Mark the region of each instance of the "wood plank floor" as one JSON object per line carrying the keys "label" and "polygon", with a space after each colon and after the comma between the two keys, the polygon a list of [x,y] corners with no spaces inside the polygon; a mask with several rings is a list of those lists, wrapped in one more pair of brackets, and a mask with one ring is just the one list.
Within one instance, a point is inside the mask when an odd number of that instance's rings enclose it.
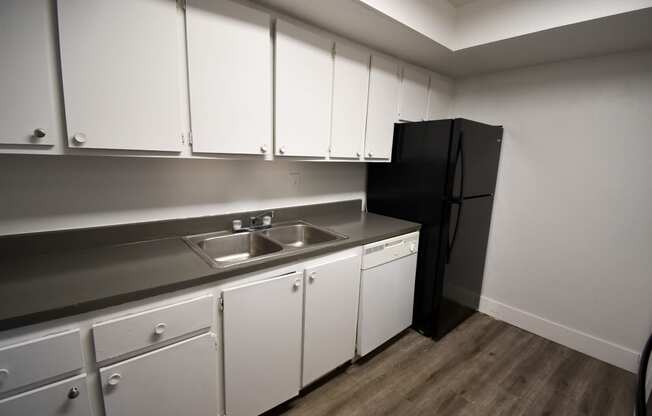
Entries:
{"label": "wood plank floor", "polygon": [[477,313],[440,342],[436,343],[410,330],[380,352],[349,367],[297,398],[268,413],[272,415],[300,416],[371,415],[391,415],[395,416],[432,415],[489,416],[493,415],[524,416],[548,415],[553,416],[579,415],[632,416],[633,410],[635,375],[627,372],[482,314]]}

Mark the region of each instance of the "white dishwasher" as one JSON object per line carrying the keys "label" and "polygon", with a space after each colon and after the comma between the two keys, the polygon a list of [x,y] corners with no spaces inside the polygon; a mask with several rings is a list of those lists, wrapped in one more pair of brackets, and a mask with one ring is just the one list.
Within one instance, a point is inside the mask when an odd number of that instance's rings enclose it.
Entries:
{"label": "white dishwasher", "polygon": [[364,356],[407,328],[412,324],[414,293],[417,259],[419,232],[414,232],[378,242],[365,245],[363,252],[358,323],[357,350],[359,356]]}

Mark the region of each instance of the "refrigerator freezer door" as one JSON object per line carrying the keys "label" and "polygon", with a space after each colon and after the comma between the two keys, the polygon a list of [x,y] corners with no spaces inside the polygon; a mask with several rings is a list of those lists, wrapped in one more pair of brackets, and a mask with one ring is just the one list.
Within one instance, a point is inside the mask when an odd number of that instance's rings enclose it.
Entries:
{"label": "refrigerator freezer door", "polygon": [[[451,207],[451,218],[448,229],[443,234],[447,234],[449,251],[447,261],[443,262],[443,279],[439,282],[441,291],[443,295],[438,306],[438,316],[435,333],[435,338],[439,339],[478,309],[482,287],[487,245],[490,226],[493,201],[493,197],[478,197],[480,198],[464,199],[461,212],[458,204]],[[457,231],[455,241],[451,241],[457,225]]]}
{"label": "refrigerator freezer door", "polygon": [[443,120],[439,121],[397,124],[395,130],[392,164],[368,164],[367,201],[368,211],[425,224],[441,224],[444,201],[451,133],[453,125],[452,120]]}
{"label": "refrigerator freezer door", "polygon": [[449,185],[448,194],[455,198],[465,198],[484,195],[492,195],[495,189],[503,130],[501,126],[492,126],[463,119],[456,119],[454,123],[453,136],[453,142],[451,148],[451,163],[449,171],[453,181]]}

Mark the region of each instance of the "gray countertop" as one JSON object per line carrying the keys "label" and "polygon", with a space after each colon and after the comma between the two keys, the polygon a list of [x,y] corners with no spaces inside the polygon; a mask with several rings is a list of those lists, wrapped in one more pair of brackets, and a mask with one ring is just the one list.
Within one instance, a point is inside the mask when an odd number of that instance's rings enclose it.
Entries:
{"label": "gray countertop", "polygon": [[285,253],[270,259],[255,261],[222,269],[212,268],[184,243],[180,237],[188,233],[151,240],[42,253],[28,256],[23,255],[2,259],[0,265],[0,331],[74,315],[178,290],[218,281],[222,279],[353,247],[418,230],[419,224],[365,212],[353,208],[349,206],[334,206],[325,213],[323,209],[318,212],[307,212],[300,219],[345,235],[347,239],[330,244]]}

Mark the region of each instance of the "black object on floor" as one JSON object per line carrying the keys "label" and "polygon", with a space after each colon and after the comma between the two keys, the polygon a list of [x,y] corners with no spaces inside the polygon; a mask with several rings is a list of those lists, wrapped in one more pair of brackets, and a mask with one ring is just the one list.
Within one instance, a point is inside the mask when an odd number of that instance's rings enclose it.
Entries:
{"label": "black object on floor", "polygon": [[417,272],[415,291],[413,327],[421,333],[439,340],[478,309],[481,289],[503,130],[501,126],[493,126],[464,119],[443,120],[396,124],[391,164],[368,164],[367,197],[367,211],[421,223]]}
{"label": "black object on floor", "polygon": [[639,369],[638,378],[636,402],[636,416],[647,416],[646,393],[646,387],[647,371],[652,350],[652,334],[651,334],[646,344],[642,353]]}

